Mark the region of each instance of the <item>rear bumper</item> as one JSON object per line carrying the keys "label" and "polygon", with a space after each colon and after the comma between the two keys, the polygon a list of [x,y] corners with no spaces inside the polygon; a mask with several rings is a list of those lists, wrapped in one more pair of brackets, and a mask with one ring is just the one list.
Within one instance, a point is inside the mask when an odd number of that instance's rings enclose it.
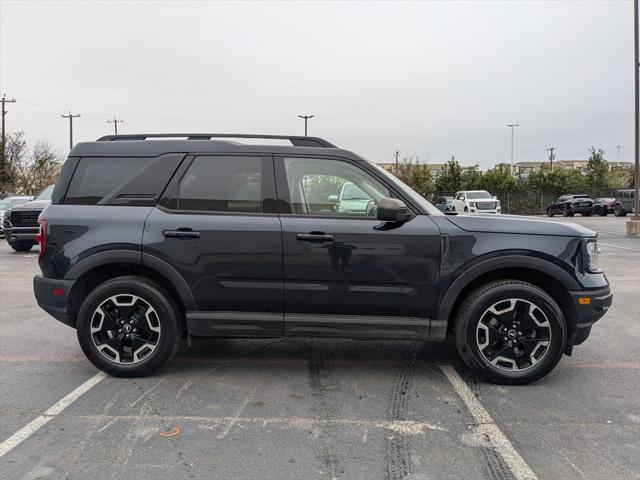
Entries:
{"label": "rear bumper", "polygon": [[577,345],[582,343],[588,338],[593,324],[605,315],[612,303],[613,297],[609,287],[593,290],[586,290],[570,292],[575,307],[577,323],[577,329],[573,344]]}
{"label": "rear bumper", "polygon": [[56,319],[65,324],[74,327],[73,322],[68,313],[68,297],[75,280],[66,280],[52,279],[36,275],[33,280],[34,292],[38,305],[44,310]]}

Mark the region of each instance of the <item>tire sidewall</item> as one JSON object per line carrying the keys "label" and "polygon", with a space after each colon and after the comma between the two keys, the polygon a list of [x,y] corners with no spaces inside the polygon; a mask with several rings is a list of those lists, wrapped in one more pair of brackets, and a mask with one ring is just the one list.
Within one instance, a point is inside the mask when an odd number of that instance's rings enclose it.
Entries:
{"label": "tire sidewall", "polygon": [[[79,309],[76,326],[77,334],[80,345],[87,358],[98,368],[114,376],[135,377],[150,375],[168,361],[177,349],[180,337],[180,330],[176,310],[160,287],[139,277],[120,277],[108,281],[94,289],[87,297]],[[136,295],[151,305],[156,311],[161,328],[161,332],[158,344],[153,352],[146,358],[140,362],[132,365],[118,364],[104,357],[95,346],[91,337],[90,328],[91,320],[96,309],[101,303],[115,295]]]}
{"label": "tire sidewall", "polygon": [[[468,357],[473,363],[472,367],[483,374],[490,381],[509,384],[519,384],[532,382],[541,378],[554,368],[562,356],[567,339],[567,329],[565,320],[557,304],[549,295],[532,285],[521,283],[500,284],[492,288],[487,289],[473,298],[473,302],[465,311],[464,318],[460,318],[462,329],[460,337],[464,339]],[[511,298],[517,298],[531,302],[543,311],[550,323],[552,336],[548,351],[540,362],[525,370],[514,372],[503,370],[491,364],[481,353],[477,344],[476,329],[482,315],[487,309],[500,300],[505,300]]]}

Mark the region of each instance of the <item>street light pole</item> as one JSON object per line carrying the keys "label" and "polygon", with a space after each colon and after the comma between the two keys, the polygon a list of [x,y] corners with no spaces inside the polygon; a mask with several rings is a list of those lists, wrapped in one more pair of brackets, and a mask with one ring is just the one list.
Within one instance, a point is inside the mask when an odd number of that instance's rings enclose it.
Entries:
{"label": "street light pole", "polygon": [[514,128],[519,126],[519,124],[507,124],[506,126],[511,128],[511,175],[514,175]]}
{"label": "street light pole", "polygon": [[639,18],[638,0],[634,0],[634,65],[635,87],[635,177],[634,200],[634,216],[632,221],[628,222],[627,227],[627,233],[635,235],[640,235],[640,200],[639,196],[640,172],[640,160],[639,156],[640,142],[640,107],[639,103],[640,99],[640,84],[639,73],[640,67],[639,24],[638,26]]}
{"label": "street light pole", "polygon": [[307,123],[308,119],[313,118],[314,118],[314,115],[298,115],[299,118],[304,119],[304,136],[307,136]]}

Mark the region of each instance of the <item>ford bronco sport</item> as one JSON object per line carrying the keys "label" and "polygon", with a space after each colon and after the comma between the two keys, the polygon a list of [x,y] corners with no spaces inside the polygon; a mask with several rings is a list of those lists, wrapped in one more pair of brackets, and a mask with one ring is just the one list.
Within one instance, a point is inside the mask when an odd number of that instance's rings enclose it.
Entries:
{"label": "ford bronco sport", "polygon": [[[172,358],[182,336],[248,337],[346,337],[364,339],[406,339],[443,340],[448,332],[455,335],[458,350],[469,367],[494,382],[520,384],[540,379],[589,335],[593,323],[604,315],[613,300],[607,279],[597,265],[596,233],[578,225],[512,216],[447,216],[389,173],[370,162],[319,138],[209,134],[155,135],[106,136],[95,142],[77,144],[70,152],[54,190],[51,203],[39,217],[40,275],[34,278],[35,295],[40,306],[57,319],[76,329],[81,348],[95,366],[113,375],[131,377],[149,375]],[[355,185],[368,199],[366,209],[339,209],[334,200],[345,184]]]}

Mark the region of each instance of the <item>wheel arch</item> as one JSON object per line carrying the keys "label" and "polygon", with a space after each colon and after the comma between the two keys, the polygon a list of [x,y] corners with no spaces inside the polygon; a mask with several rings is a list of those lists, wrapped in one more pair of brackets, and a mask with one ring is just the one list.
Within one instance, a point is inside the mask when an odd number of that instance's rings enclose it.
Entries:
{"label": "wheel arch", "polygon": [[482,285],[495,280],[508,279],[523,281],[534,285],[547,293],[557,302],[565,317],[570,341],[568,345],[569,353],[577,326],[577,321],[574,303],[568,291],[581,289],[577,281],[568,273],[552,263],[548,261],[531,257],[513,255],[486,260],[475,265],[456,278],[442,297],[437,317],[438,321],[446,324],[446,333],[452,331],[461,300],[477,288]]}
{"label": "wheel arch", "polygon": [[74,280],[74,285],[69,294],[68,301],[69,317],[74,327],[80,303],[87,293],[101,283],[109,279],[126,275],[136,275],[151,280],[167,291],[174,298],[183,318],[186,311],[197,310],[196,304],[190,289],[183,277],[170,265],[154,256],[134,251],[108,251],[91,255],[75,265],[68,273],[64,279]]}

